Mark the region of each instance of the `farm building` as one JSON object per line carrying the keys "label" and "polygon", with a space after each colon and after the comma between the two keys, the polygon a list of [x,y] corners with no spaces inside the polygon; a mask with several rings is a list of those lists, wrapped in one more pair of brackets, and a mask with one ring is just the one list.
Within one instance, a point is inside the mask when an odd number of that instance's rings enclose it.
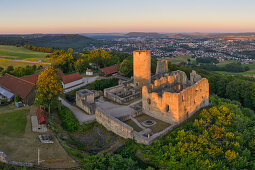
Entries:
{"label": "farm building", "polygon": [[64,74],[60,69],[56,69],[56,70],[60,76],[62,81],[62,85],[64,89],[66,89],[79,85],[83,83],[83,79],[81,75],[77,72],[72,74],[64,75]]}
{"label": "farm building", "polygon": [[120,67],[120,65],[119,64],[115,64],[115,65],[108,67],[107,67],[100,69],[99,75],[102,76],[103,76],[107,77],[112,75],[116,73],[118,73],[118,71]]}
{"label": "farm building", "polygon": [[86,75],[91,75],[89,76],[93,75],[93,71],[91,69],[87,69],[86,71]]}
{"label": "farm building", "polygon": [[40,107],[37,109],[37,115],[38,123],[41,124],[47,124],[48,122],[46,113],[44,109]]}
{"label": "farm building", "polygon": [[32,105],[35,99],[36,94],[35,93],[35,84],[30,82],[6,73],[0,80],[0,85],[1,89],[4,89],[2,93],[9,93],[10,97],[12,95],[10,94],[19,95],[21,98],[23,103],[25,104]]}

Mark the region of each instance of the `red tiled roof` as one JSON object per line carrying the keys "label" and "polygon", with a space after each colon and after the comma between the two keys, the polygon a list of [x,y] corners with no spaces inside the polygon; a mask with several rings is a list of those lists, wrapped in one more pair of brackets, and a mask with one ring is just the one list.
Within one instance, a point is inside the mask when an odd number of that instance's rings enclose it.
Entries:
{"label": "red tiled roof", "polygon": [[61,77],[65,75],[64,74],[58,67],[56,70],[59,74]]}
{"label": "red tiled roof", "polygon": [[110,75],[118,72],[118,70],[120,66],[119,64],[115,64],[115,65],[108,67],[102,68],[101,71],[106,75]]}
{"label": "red tiled roof", "polygon": [[78,72],[76,73],[75,73],[67,75],[62,76],[62,81],[65,85],[66,84],[82,79],[82,77]]}
{"label": "red tiled roof", "polygon": [[7,73],[0,79],[0,86],[11,92],[11,93],[19,95],[24,101],[26,98],[33,89],[34,89],[35,86],[36,85],[28,81],[20,79],[20,78],[13,76]]}
{"label": "red tiled roof", "polygon": [[47,117],[46,113],[44,109],[39,107],[37,110],[37,117],[39,124],[46,123],[48,123]]}
{"label": "red tiled roof", "polygon": [[94,72],[90,69],[87,69],[86,72]]}
{"label": "red tiled roof", "polygon": [[20,79],[30,82],[34,84],[36,84],[38,79],[38,75],[36,74],[32,74],[34,75],[29,75],[21,77],[20,78]]}

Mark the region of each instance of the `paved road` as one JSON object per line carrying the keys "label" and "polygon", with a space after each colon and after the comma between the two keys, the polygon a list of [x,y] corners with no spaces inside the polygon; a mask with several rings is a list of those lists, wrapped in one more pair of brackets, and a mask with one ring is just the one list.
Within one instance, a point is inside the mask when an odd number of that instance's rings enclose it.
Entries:
{"label": "paved road", "polygon": [[98,80],[96,79],[100,76],[96,76],[94,77],[83,77],[83,81],[84,83],[80,85],[70,88],[65,90],[64,93],[67,93],[75,90],[87,85],[88,84],[94,82],[96,80]]}
{"label": "paved road", "polygon": [[89,115],[84,112],[77,107],[72,105],[66,101],[62,98],[59,97],[59,99],[64,106],[70,109],[79,122],[80,124],[87,123],[91,122],[95,120],[95,115]]}
{"label": "paved road", "polygon": [[49,65],[51,65],[51,63],[41,62],[28,61],[24,60],[16,60],[8,59],[0,58],[2,60],[13,61],[22,62],[36,64]]}

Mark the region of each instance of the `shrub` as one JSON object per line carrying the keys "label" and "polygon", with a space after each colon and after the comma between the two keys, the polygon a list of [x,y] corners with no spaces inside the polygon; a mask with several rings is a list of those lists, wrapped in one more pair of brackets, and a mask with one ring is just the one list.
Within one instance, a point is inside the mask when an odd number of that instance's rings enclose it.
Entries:
{"label": "shrub", "polygon": [[14,97],[14,101],[16,102],[20,102],[21,100],[20,96],[16,94]]}
{"label": "shrub", "polygon": [[69,132],[81,131],[81,127],[78,121],[73,115],[71,111],[67,108],[63,106],[59,109],[59,113],[58,111],[61,121],[61,125],[63,129]]}

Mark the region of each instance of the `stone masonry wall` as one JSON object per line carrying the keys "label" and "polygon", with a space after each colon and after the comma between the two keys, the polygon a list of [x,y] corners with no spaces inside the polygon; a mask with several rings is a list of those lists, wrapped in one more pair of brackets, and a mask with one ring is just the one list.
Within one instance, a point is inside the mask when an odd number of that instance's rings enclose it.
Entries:
{"label": "stone masonry wall", "polygon": [[156,74],[158,74],[167,73],[168,71],[168,61],[166,60],[158,60],[157,63]]}
{"label": "stone masonry wall", "polygon": [[188,117],[200,108],[209,105],[209,84],[207,79],[202,79],[194,84],[194,85],[189,87],[178,93],[163,92],[162,96],[160,96],[155,92],[150,92],[146,86],[143,87],[142,93],[142,97],[143,109],[145,113],[151,116],[171,124],[179,122],[184,119]]}
{"label": "stone masonry wall", "polygon": [[140,87],[146,86],[150,85],[151,81],[151,55],[149,50],[139,50],[133,52],[133,70],[134,84]]}
{"label": "stone masonry wall", "polygon": [[79,95],[80,93],[78,92],[80,91],[76,92],[76,105],[87,113],[91,115],[91,114],[95,114],[94,102],[95,94],[93,93],[92,92],[85,95]]}
{"label": "stone masonry wall", "polygon": [[134,131],[133,128],[114,117],[109,114],[105,113],[99,108],[97,108],[95,113],[96,115],[96,121],[104,126],[107,130],[111,131],[120,136],[124,138],[133,138],[133,136],[132,132]]}

